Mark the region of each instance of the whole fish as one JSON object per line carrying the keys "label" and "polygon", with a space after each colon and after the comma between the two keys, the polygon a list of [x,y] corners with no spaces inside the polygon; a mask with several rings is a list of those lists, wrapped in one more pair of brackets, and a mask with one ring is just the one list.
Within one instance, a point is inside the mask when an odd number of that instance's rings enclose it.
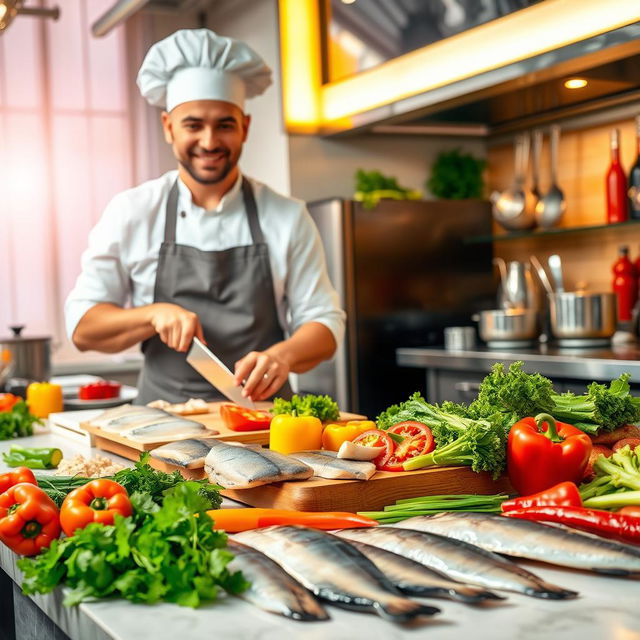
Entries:
{"label": "whole fish", "polygon": [[343,608],[376,613],[382,617],[395,622],[403,622],[421,615],[432,615],[440,610],[403,597],[401,593],[372,562],[351,545],[331,534],[313,529],[296,526],[276,526],[235,534],[234,539],[261,551],[275,561],[288,573],[319,597]]}
{"label": "whole fish", "polygon": [[205,470],[211,482],[219,484],[226,488],[240,489],[253,487],[280,481],[307,479],[313,475],[313,470],[308,466],[291,457],[264,448],[239,446],[226,443],[216,440],[213,446],[205,458]]}
{"label": "whole fish", "polygon": [[163,445],[150,451],[150,456],[161,461],[191,469],[203,467],[205,458],[216,440],[212,438],[189,438],[191,439],[182,440]]}
{"label": "whole fish", "polygon": [[552,564],[620,576],[640,574],[640,548],[600,538],[596,538],[566,529],[561,529],[536,522],[483,513],[443,513],[430,517],[418,516],[397,523],[392,526],[434,533],[466,542],[496,553],[535,560]]}
{"label": "whole fish", "polygon": [[410,559],[371,545],[350,539],[349,543],[356,548],[374,563],[389,579],[395,586],[405,593],[416,596],[442,598],[460,601],[466,603],[473,604],[488,600],[501,600],[505,598],[485,589],[449,580],[425,566]]}
{"label": "whole fish", "polygon": [[121,407],[106,411],[90,422],[91,425],[98,427],[106,431],[117,433],[122,431],[137,423],[141,423],[156,419],[160,419],[173,417],[172,415],[159,409],[129,405],[126,409]]}
{"label": "whole fish", "polygon": [[228,548],[234,553],[234,558],[227,567],[230,572],[241,571],[246,579],[250,582],[250,587],[239,595],[240,597],[250,602],[261,609],[300,621],[311,621],[328,620],[329,616],[323,607],[314,596],[270,558],[255,549],[233,540],[228,539]]}
{"label": "whole fish", "polygon": [[349,460],[337,458],[337,452],[324,450],[312,450],[308,451],[302,451],[288,454],[312,468],[315,476],[330,479],[339,479],[368,480],[376,471],[375,465],[370,462]]}
{"label": "whole fish", "polygon": [[550,599],[562,599],[575,597],[577,593],[543,581],[541,578],[496,554],[463,542],[443,537],[439,535],[412,530],[382,526],[363,531],[348,528],[335,534],[346,539],[360,541],[412,559],[451,579],[465,583],[492,589],[511,591],[534,597]]}
{"label": "whole fish", "polygon": [[170,416],[171,417],[158,420],[152,420],[146,423],[135,425],[119,433],[120,436],[141,443],[149,443],[161,441],[168,442],[190,438],[205,437],[211,433],[201,424],[192,420]]}

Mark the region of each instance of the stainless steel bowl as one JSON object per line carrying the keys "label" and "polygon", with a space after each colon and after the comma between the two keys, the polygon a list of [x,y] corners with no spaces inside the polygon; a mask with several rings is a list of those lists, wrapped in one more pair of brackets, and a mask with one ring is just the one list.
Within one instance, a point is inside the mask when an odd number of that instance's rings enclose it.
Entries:
{"label": "stainless steel bowl", "polygon": [[600,338],[609,338],[615,333],[617,322],[617,301],[616,294],[611,292],[599,293],[577,292],[562,292],[549,294],[551,330],[555,338],[583,338],[587,339]]}
{"label": "stainless steel bowl", "polygon": [[474,316],[479,324],[479,333],[482,340],[488,342],[526,341],[535,339],[538,335],[538,313],[534,310],[520,310],[506,309],[504,310],[485,310]]}

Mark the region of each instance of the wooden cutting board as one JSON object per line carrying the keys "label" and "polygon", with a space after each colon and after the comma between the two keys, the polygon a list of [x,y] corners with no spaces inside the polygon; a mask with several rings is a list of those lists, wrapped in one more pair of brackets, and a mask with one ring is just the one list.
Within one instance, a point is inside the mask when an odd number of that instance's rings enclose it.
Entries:
{"label": "wooden cutting board", "polygon": [[506,475],[493,482],[490,474],[473,472],[469,467],[441,467],[409,472],[378,472],[368,481],[332,480],[318,478],[302,481],[291,481],[238,490],[226,489],[220,493],[225,496],[251,506],[308,511],[344,511],[351,512],[381,510],[384,506],[393,504],[396,500],[430,495],[453,494],[479,494],[514,493]]}
{"label": "wooden cutting board", "polygon": [[[225,425],[220,415],[220,407],[225,402],[210,402],[209,407],[209,413],[183,416],[187,419],[191,419],[200,423],[213,432],[208,436],[226,441],[241,442],[247,444],[267,445],[269,441],[269,429],[255,431],[239,432],[231,430]],[[161,441],[146,443],[137,442],[113,433],[106,432],[99,428],[93,426],[87,422],[83,422],[79,426],[94,436],[94,443],[96,447],[136,461],[138,460],[141,452],[148,451],[168,443],[166,441]],[[204,477],[204,470],[188,470],[152,459],[151,464],[157,469],[169,472],[175,470],[185,471],[185,478]],[[340,412],[340,421],[365,419],[364,416],[345,412]],[[268,410],[273,406],[273,402],[256,402],[256,409]]]}

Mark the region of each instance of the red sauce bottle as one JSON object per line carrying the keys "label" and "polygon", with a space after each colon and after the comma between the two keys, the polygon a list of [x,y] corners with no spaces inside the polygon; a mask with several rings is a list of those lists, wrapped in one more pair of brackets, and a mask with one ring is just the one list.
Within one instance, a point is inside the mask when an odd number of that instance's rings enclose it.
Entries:
{"label": "red sauce bottle", "polygon": [[613,129],[611,133],[610,145],[611,151],[611,162],[606,177],[606,193],[607,215],[608,223],[617,223],[626,221],[628,218],[628,209],[627,178],[620,162],[620,134],[618,129]]}
{"label": "red sauce bottle", "polygon": [[636,270],[634,265],[629,258],[629,251],[627,246],[621,246],[619,249],[619,256],[613,266],[613,270],[614,276],[612,288],[617,295],[618,303],[618,318],[619,322],[631,322],[633,309],[638,297],[638,284],[636,276]]}

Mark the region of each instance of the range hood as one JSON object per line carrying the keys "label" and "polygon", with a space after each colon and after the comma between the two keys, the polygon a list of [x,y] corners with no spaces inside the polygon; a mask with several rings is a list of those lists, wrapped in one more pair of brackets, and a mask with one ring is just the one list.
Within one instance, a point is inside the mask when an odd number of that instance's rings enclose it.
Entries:
{"label": "range hood", "polygon": [[194,11],[202,9],[207,5],[211,5],[211,0],[118,0],[91,25],[92,34],[96,37],[101,37],[109,33],[112,29],[121,24],[137,12],[143,9],[157,13],[172,13]]}
{"label": "range hood", "polygon": [[[516,131],[559,120],[584,117],[614,108],[637,113],[640,109],[640,22],[573,44],[543,55],[513,64],[364,113],[353,116],[350,131],[333,131],[326,134],[341,135],[365,131],[384,134],[491,136],[509,135]],[[565,80],[577,77],[587,80],[586,87],[578,89],[569,89],[564,86]]]}

